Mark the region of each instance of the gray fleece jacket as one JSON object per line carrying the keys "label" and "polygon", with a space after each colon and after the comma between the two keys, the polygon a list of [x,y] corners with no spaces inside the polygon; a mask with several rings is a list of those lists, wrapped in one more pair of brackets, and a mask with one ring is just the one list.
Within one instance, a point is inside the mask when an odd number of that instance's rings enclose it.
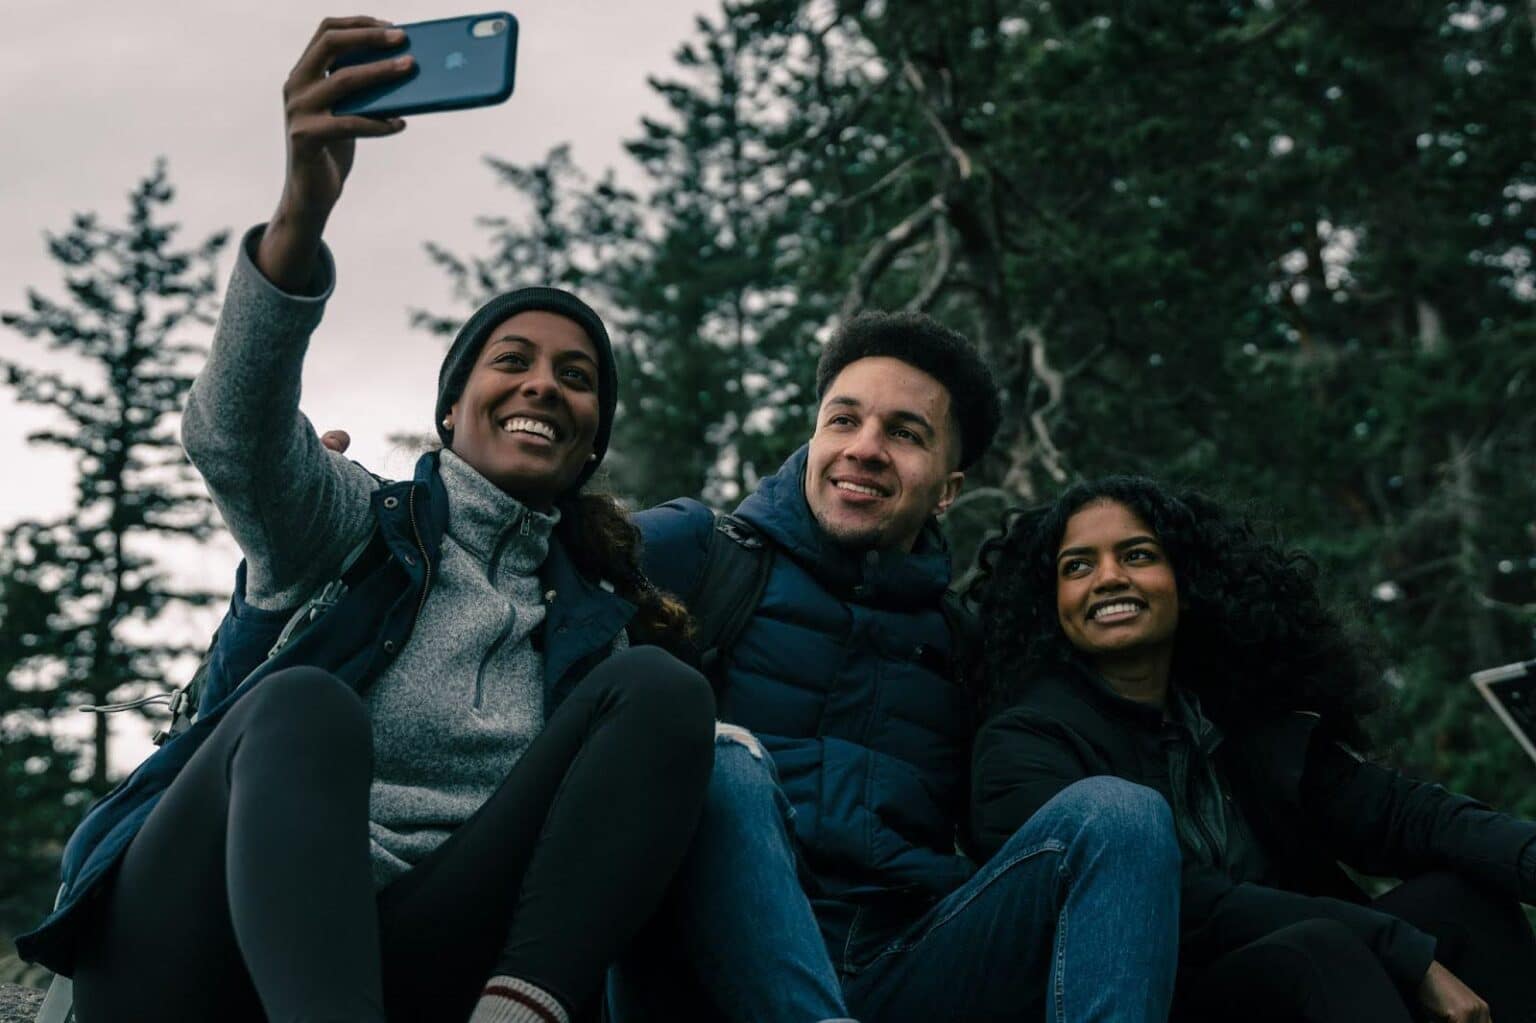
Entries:
{"label": "gray fleece jacket", "polygon": [[[366,694],[373,726],[375,765],[370,798],[370,833],[375,882],[380,887],[418,862],[486,801],[544,725],[543,659],[529,640],[546,613],[537,574],[559,515],[534,512],[506,494],[451,452],[443,452],[440,473],[449,501],[448,527],[435,580],[407,644]],[[247,600],[257,608],[293,608],[339,571],[342,560],[372,529],[369,502],[377,481],[362,467],[322,447],[311,424],[298,410],[302,359],[334,285],[334,265],[325,251],[312,297],[284,293],[263,277],[251,259],[261,228],[243,238],[207,364],[192,387],[182,427],[183,443],[247,560]]]}

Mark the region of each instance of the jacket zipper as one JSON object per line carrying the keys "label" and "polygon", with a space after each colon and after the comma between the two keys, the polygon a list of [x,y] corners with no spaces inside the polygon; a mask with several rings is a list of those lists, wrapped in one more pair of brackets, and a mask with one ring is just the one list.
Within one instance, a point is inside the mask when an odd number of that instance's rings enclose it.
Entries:
{"label": "jacket zipper", "polygon": [[[483,710],[484,678],[487,667],[516,626],[516,609],[514,604],[511,618],[488,648],[478,665],[471,708],[477,712]],[[492,553],[487,568],[488,580],[495,589],[500,560],[512,535],[511,529],[501,535]],[[530,513],[524,509],[517,531],[522,536],[530,535]]]}
{"label": "jacket zipper", "polygon": [[408,513],[411,523],[414,541],[421,556],[424,568],[424,580],[420,598],[412,624],[413,629],[421,614],[430,589],[432,566],[424,545],[420,537],[414,510],[415,493],[417,488],[413,486],[408,492]]}

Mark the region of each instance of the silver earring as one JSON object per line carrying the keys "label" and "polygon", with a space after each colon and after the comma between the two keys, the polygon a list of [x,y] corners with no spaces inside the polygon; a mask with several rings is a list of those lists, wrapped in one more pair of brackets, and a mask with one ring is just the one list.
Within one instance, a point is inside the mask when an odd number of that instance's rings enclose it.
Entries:
{"label": "silver earring", "polygon": [[452,430],[453,426],[451,416],[445,416],[442,421],[442,427],[447,430]]}
{"label": "silver earring", "polygon": [[593,462],[597,461],[598,457],[597,453],[594,452],[589,454],[588,460]]}

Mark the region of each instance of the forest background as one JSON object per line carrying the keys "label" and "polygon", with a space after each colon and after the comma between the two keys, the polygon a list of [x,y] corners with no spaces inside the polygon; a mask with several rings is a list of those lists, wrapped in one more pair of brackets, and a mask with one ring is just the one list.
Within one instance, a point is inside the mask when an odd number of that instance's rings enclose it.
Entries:
{"label": "forest background", "polygon": [[[919,308],[977,339],[1007,392],[1004,432],[945,522],[962,569],[1009,506],[1047,498],[1076,478],[1136,471],[1203,488],[1249,507],[1318,560],[1328,593],[1359,616],[1385,652],[1393,704],[1374,724],[1388,762],[1516,812],[1536,816],[1533,766],[1466,684],[1467,672],[1536,653],[1536,3],[1261,0],[1117,3],[759,0],[709,11],[651,85],[661,111],[634,126],[623,171],[582,165],[561,145],[534,162],[487,158],[485,173],[507,186],[467,247],[422,241],[455,297],[399,295],[422,344],[439,353],[462,317],[489,294],[525,283],[554,283],[587,295],[613,325],[625,384],[607,482],[636,507],[687,494],[728,509],[807,436],[818,347],[839,320],[863,308]],[[26,308],[9,309],[0,373],[17,398],[53,416],[33,440],[71,459],[79,481],[73,510],[7,526],[0,567],[0,939],[38,917],[51,900],[60,845],[90,800],[115,781],[108,725],[80,728],[78,705],[149,696],[183,682],[201,644],[160,625],[176,607],[202,606],[211,624],[228,592],[181,583],[159,561],[165,543],[203,544],[222,529],[175,449],[175,417],[216,309],[222,235],[181,242],[169,176],[159,168],[136,185],[127,218],[81,214],[48,238],[64,282],[38,280]],[[79,356],[88,373],[30,362],[23,337]]]}

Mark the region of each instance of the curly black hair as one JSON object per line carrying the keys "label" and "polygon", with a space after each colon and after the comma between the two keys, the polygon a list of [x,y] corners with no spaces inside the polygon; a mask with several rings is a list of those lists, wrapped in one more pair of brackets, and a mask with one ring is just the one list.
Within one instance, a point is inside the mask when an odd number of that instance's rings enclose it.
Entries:
{"label": "curly black hair", "polygon": [[861,313],[843,323],[828,341],[819,358],[816,377],[818,399],[824,398],[833,380],[847,365],[862,358],[882,356],[898,359],[936,378],[947,390],[961,436],[959,469],[966,469],[980,457],[991,444],[1002,418],[999,390],[985,361],[971,340],[919,312],[870,312]]}
{"label": "curly black hair", "polygon": [[1242,726],[1295,710],[1317,712],[1330,734],[1363,750],[1371,747],[1364,720],[1382,705],[1384,685],[1373,648],[1342,615],[1327,606],[1316,589],[1316,564],[1304,552],[1284,549],[1277,535],[1266,539],[1252,523],[1196,491],[1175,492],[1146,476],[1110,476],[1073,485],[1048,505],[1009,512],[1001,532],[985,541],[978,557],[980,571],[967,592],[987,627],[979,667],[985,709],[994,713],[1017,701],[1038,674],[1085,662],[1060,629],[1056,604],[1056,559],[1069,519],[1084,506],[1108,501],[1124,505],[1149,526],[1160,541],[1174,571],[1181,607],[1171,671],[1178,684],[1197,693],[1208,716],[1223,727]]}

